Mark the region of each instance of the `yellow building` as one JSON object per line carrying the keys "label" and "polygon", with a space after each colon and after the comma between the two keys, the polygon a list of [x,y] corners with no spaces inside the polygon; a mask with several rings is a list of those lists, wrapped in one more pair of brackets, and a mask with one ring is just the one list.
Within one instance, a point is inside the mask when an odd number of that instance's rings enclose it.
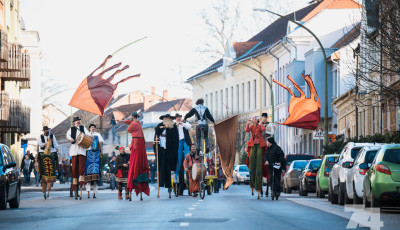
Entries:
{"label": "yellow building", "polygon": [[0,0],[0,27],[1,31],[0,36],[0,102],[1,106],[0,111],[0,142],[9,146],[17,162],[21,161],[18,156],[21,151],[21,136],[30,132],[30,108],[23,105],[20,99],[21,90],[26,89],[30,87],[30,62],[29,55],[23,52],[21,44],[19,42],[19,38],[21,31],[21,21],[19,7],[19,0]]}

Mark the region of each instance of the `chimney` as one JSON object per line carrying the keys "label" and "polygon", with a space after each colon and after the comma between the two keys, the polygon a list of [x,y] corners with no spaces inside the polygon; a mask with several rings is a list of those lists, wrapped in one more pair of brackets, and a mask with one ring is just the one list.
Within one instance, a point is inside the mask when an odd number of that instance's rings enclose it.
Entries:
{"label": "chimney", "polygon": [[155,87],[154,86],[151,88],[152,90],[151,89],[152,95],[155,95]]}
{"label": "chimney", "polygon": [[163,101],[166,102],[168,98],[168,90],[163,90]]}

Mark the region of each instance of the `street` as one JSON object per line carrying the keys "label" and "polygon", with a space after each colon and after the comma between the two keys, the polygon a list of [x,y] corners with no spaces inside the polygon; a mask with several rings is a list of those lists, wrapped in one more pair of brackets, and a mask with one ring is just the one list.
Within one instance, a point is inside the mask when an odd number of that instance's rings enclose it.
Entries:
{"label": "street", "polygon": [[[278,201],[272,201],[270,197],[257,200],[256,196],[251,196],[251,191],[248,185],[232,185],[228,190],[206,196],[204,200],[186,196],[169,199],[166,189],[160,189],[160,199],[156,195],[157,190],[152,184],[151,189],[151,197],[144,197],[143,203],[135,196],[131,202],[124,200],[117,200],[117,190],[101,190],[97,195],[97,199],[87,199],[86,192],[83,192],[83,200],[70,199],[68,191],[51,192],[49,200],[44,200],[41,192],[27,192],[21,194],[21,205],[19,209],[8,209],[0,212],[0,229],[75,229],[79,228],[90,229],[179,229],[183,228],[198,229],[305,229],[346,229],[351,213],[345,212],[342,206],[330,205],[326,199],[315,198],[315,194],[311,194],[307,197],[299,197],[297,193],[289,194],[283,194]],[[383,229],[397,229],[400,223],[399,213],[381,212],[381,219],[384,223]]]}

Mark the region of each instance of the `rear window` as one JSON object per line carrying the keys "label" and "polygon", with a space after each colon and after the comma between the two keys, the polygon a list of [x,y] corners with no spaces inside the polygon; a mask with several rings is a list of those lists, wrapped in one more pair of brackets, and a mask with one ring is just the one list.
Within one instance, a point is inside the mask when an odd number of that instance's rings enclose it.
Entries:
{"label": "rear window", "polygon": [[304,169],[308,162],[306,161],[294,161],[293,164],[293,168],[296,169]]}
{"label": "rear window", "polygon": [[378,151],[379,150],[372,150],[374,151],[370,151],[366,152],[365,157],[365,163],[372,163]]}
{"label": "rear window", "polygon": [[320,167],[321,163],[321,160],[316,160],[318,161],[310,161],[309,167],[307,168],[312,169],[316,167]]}
{"label": "rear window", "polygon": [[325,164],[325,168],[332,168],[337,161],[338,161],[338,157],[328,157],[326,160]]}
{"label": "rear window", "polygon": [[362,148],[352,148],[351,151],[351,158],[354,159],[356,158],[361,149]]}
{"label": "rear window", "polygon": [[386,150],[383,160],[384,161],[393,163],[400,164],[400,149],[389,149],[387,150]]}
{"label": "rear window", "polygon": [[314,156],[312,155],[288,155],[287,158],[286,162],[288,163],[286,164],[289,164],[295,160],[309,160],[314,159]]}
{"label": "rear window", "polygon": [[247,166],[239,166],[239,172],[248,172],[249,171]]}

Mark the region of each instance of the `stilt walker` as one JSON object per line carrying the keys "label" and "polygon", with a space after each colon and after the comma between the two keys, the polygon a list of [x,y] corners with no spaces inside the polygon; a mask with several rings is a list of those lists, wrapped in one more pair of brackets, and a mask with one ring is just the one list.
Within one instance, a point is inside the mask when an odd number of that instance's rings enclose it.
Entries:
{"label": "stilt walker", "polygon": [[[80,192],[80,199],[82,199],[82,187],[85,183],[84,176],[85,172],[86,150],[85,148],[77,144],[77,138],[80,134],[90,136],[90,132],[81,124],[81,120],[78,116],[73,119],[74,126],[70,128],[66,135],[66,138],[71,141],[70,154],[72,158],[72,168],[73,186],[73,190],[76,190],[75,197],[77,201],[77,188],[78,180],[79,178],[79,183],[81,187]],[[91,142],[89,145],[90,146]]]}
{"label": "stilt walker", "polygon": [[156,151],[155,152],[156,156],[157,172],[157,198],[160,198],[159,193],[159,171],[158,156],[158,145],[159,141],[157,137],[154,139],[157,139],[153,142],[155,143],[155,147]]}

